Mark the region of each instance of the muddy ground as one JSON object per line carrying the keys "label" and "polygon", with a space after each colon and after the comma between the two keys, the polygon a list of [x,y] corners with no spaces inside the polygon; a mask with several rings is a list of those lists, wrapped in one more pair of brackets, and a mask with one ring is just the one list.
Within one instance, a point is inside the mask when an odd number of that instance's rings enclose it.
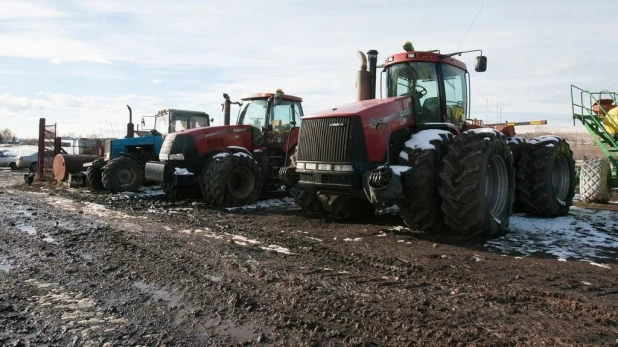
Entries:
{"label": "muddy ground", "polygon": [[[304,216],[289,200],[276,195],[252,208],[227,210],[207,209],[200,201],[168,202],[156,188],[125,195],[91,194],[84,190],[22,184],[22,172],[1,170],[0,181],[0,346],[221,346],[244,345],[285,346],[387,346],[426,345],[532,346],[549,345],[618,345],[618,264],[616,204],[592,206],[579,203],[570,216],[555,222],[575,226],[579,236],[594,233],[585,242],[560,236],[548,242],[553,222],[521,216],[514,220],[512,234],[491,241],[463,239],[453,234],[427,235],[401,227],[398,217],[390,213],[351,222],[336,222],[321,216]],[[511,247],[525,234],[527,248]],[[584,224],[596,215],[597,223]],[[540,230],[525,231],[527,225]]]}

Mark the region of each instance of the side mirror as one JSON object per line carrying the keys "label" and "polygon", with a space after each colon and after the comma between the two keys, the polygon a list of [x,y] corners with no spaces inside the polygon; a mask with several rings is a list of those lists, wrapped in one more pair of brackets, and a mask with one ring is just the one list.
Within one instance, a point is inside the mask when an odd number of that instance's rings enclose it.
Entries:
{"label": "side mirror", "polygon": [[487,67],[487,57],[482,55],[476,57],[475,67],[475,71],[478,72],[485,72]]}

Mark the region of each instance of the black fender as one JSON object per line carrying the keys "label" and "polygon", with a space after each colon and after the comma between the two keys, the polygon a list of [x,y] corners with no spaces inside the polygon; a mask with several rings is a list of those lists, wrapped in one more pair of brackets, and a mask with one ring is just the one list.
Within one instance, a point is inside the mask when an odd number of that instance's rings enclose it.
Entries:
{"label": "black fender", "polygon": [[247,154],[253,157],[253,154],[247,149],[243,147],[235,146],[228,146],[227,149],[230,153],[237,153],[242,152]]}

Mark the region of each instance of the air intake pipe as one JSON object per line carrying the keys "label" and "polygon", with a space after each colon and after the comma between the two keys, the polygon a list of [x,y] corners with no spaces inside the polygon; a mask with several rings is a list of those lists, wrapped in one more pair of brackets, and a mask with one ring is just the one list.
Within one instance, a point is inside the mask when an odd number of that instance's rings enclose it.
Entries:
{"label": "air intake pipe", "polygon": [[367,71],[367,58],[362,51],[357,51],[357,54],[361,62],[360,70],[357,72],[356,91],[356,100],[359,101],[370,99],[371,87],[371,75],[369,71]]}

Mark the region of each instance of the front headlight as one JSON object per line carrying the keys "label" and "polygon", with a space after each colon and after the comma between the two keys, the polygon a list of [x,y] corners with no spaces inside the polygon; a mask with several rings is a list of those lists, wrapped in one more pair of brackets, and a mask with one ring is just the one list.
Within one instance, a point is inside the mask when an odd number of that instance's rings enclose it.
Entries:
{"label": "front headlight", "polygon": [[305,163],[303,162],[299,162],[301,163],[297,163],[297,169],[305,170],[303,169],[305,169]]}
{"label": "front headlight", "polygon": [[334,171],[347,172],[353,172],[354,170],[353,165],[349,164],[335,164],[334,167]]}
{"label": "front headlight", "polygon": [[169,160],[183,160],[185,159],[184,154],[180,153],[178,154],[169,154],[168,159]]}
{"label": "front headlight", "polygon": [[305,166],[306,169],[309,170],[316,170],[317,168],[317,164],[315,163],[306,163]]}
{"label": "front headlight", "polygon": [[323,171],[328,171],[332,170],[332,164],[323,163],[319,163],[321,164],[318,164],[318,170]]}

